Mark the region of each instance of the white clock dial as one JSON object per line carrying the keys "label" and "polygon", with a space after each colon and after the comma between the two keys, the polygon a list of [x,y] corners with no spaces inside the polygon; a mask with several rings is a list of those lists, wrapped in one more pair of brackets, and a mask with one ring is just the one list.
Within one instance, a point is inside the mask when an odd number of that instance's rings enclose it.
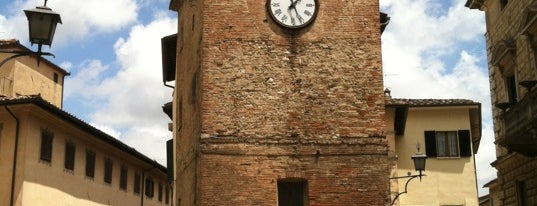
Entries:
{"label": "white clock dial", "polygon": [[289,28],[301,28],[306,26],[312,22],[315,18],[317,14],[319,6],[317,0],[267,0],[267,9],[272,19],[280,25]]}

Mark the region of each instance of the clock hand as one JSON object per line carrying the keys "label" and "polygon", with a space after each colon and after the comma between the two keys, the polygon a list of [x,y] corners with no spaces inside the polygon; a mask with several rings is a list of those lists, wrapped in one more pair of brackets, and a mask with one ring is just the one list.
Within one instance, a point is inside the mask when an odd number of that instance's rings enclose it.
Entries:
{"label": "clock hand", "polygon": [[[300,15],[296,8],[296,6],[293,6],[293,8],[295,11],[298,19],[300,23],[303,23],[303,19]],[[296,0],[298,1],[300,0]]]}

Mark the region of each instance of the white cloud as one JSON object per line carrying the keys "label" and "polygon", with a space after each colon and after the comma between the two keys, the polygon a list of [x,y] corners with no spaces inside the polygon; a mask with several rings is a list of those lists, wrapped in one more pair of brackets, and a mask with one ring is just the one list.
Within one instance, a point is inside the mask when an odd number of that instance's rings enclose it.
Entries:
{"label": "white cloud", "polygon": [[[495,177],[495,170],[489,165],[495,158],[495,151],[493,142],[494,136],[491,117],[490,94],[487,68],[487,64],[484,42],[485,24],[484,13],[464,7],[466,0],[445,1],[421,0],[381,0],[381,10],[389,14],[391,21],[382,37],[383,55],[384,82],[386,87],[392,90],[392,96],[402,98],[459,98],[470,99],[482,103],[483,131],[480,148],[476,158],[476,165],[478,173],[478,183],[480,196],[489,192],[481,186]],[[446,11],[445,5],[451,5]]]}
{"label": "white cloud", "polygon": [[[69,40],[78,40],[91,37],[93,35],[100,33],[108,33],[117,31],[127,26],[136,22],[139,8],[135,0],[115,0],[111,1],[105,0],[87,0],[83,1],[61,0],[48,1],[47,6],[55,12],[60,14],[63,24],[58,26],[54,40],[54,44],[67,44]],[[24,1],[15,1],[8,7],[11,13],[0,15],[0,28],[4,28],[6,31],[0,31],[0,38],[6,38],[27,39],[27,26],[19,26],[28,24],[25,16],[23,10],[30,9],[43,5],[43,1],[26,0]]]}
{"label": "white cloud", "polygon": [[167,130],[167,124],[171,121],[162,111],[162,105],[172,100],[172,90],[162,85],[161,66],[161,54],[160,39],[165,36],[176,33],[177,20],[168,16],[157,15],[157,19],[147,25],[136,25],[132,27],[128,37],[118,39],[113,47],[115,51],[117,64],[105,65],[96,60],[84,62],[79,68],[74,75],[66,80],[66,100],[74,101],[75,98],[82,98],[76,101],[90,102],[92,113],[88,115],[92,123],[104,131],[111,131],[119,135],[118,138],[145,154],[157,160],[161,163],[165,163],[165,140],[171,138],[172,133]]}

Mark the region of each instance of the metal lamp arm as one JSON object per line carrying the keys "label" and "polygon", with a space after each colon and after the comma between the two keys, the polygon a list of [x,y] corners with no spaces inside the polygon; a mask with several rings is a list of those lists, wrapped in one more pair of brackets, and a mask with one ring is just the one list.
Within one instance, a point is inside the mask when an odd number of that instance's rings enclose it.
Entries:
{"label": "metal lamp arm", "polygon": [[37,58],[37,63],[39,67],[39,65],[41,56],[50,56],[55,57],[55,55],[51,53],[47,52],[43,52],[39,51],[37,52],[29,51],[25,51],[7,50],[0,50],[0,53],[10,53],[15,55],[9,57],[5,59],[0,62],[0,67],[1,67],[10,60],[20,57],[25,56],[30,56],[35,55]]}

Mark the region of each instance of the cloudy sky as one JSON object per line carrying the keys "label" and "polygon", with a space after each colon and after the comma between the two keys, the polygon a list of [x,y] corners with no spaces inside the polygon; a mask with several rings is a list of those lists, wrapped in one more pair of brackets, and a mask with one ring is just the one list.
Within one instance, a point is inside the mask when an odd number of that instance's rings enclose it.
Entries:
{"label": "cloudy sky", "polygon": [[[165,164],[165,141],[171,138],[171,133],[167,131],[167,123],[171,121],[162,112],[161,106],[172,99],[172,90],[162,85],[161,69],[160,38],[177,32],[177,14],[168,10],[169,0],[87,0],[83,1],[63,0],[50,0],[47,5],[62,16],[63,24],[58,26],[52,48],[45,48],[57,57],[51,60],[71,73],[65,83],[64,109],[82,119],[130,145],[153,159]],[[398,98],[463,98],[482,102],[483,120],[483,134],[480,149],[477,155],[478,178],[480,195],[489,193],[481,186],[495,177],[496,172],[489,164],[495,159],[491,115],[484,37],[485,30],[483,13],[463,7],[466,0],[380,0],[381,10],[391,15],[391,21],[382,38],[385,87],[392,89],[392,96]],[[22,11],[43,4],[44,0],[2,0],[0,7],[0,39],[15,38],[28,46],[27,21]]]}

